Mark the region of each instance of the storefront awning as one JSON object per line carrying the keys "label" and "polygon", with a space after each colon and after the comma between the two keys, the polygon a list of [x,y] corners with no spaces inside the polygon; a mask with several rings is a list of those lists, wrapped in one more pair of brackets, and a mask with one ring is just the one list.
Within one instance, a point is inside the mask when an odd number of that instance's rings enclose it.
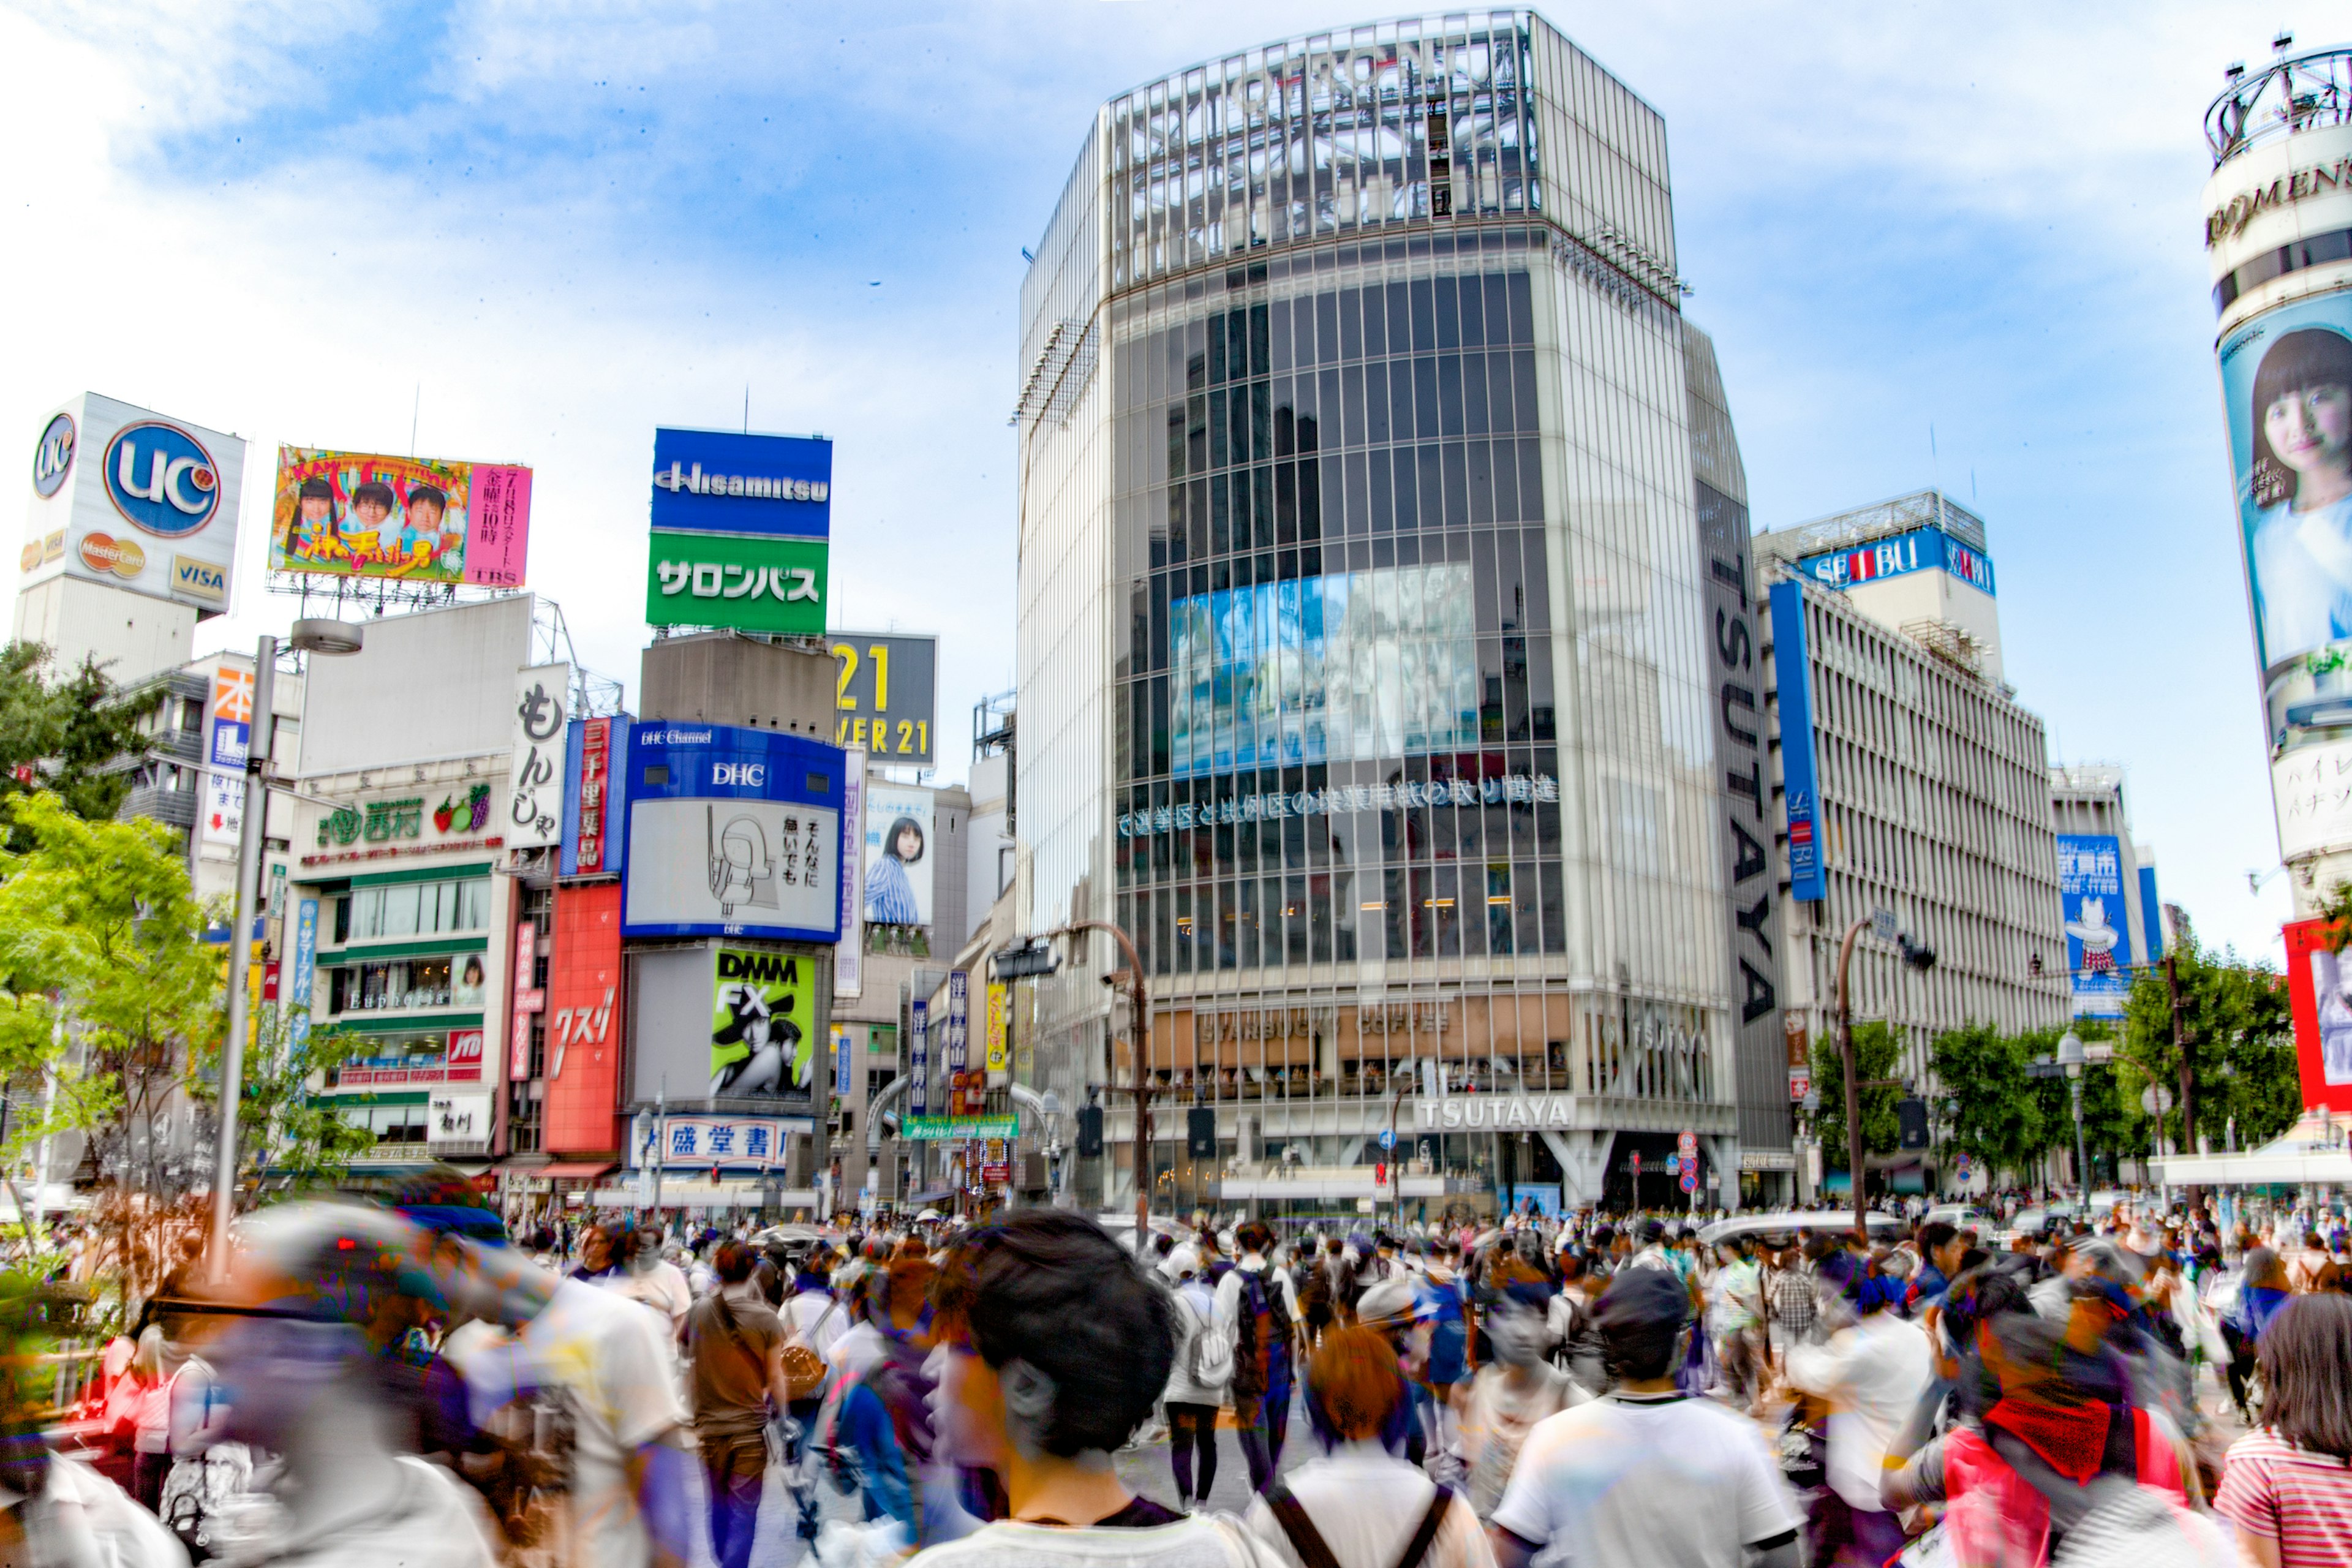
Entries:
{"label": "storefront awning", "polygon": [[617,1168],[616,1163],[608,1162],[559,1162],[538,1165],[528,1165],[511,1161],[501,1163],[500,1169],[510,1176],[541,1179],[586,1180],[599,1177]]}

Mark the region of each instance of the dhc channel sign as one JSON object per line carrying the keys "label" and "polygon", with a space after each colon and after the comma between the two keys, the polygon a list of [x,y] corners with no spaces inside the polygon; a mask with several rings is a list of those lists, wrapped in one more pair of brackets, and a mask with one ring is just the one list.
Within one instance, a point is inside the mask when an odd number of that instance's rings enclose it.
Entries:
{"label": "dhc channel sign", "polygon": [[198,532],[212,520],[221,501],[218,471],[211,454],[186,431],[162,421],[143,421],[124,426],[109,443],[101,467],[107,492],[117,510],[136,528],[156,537],[179,540]]}

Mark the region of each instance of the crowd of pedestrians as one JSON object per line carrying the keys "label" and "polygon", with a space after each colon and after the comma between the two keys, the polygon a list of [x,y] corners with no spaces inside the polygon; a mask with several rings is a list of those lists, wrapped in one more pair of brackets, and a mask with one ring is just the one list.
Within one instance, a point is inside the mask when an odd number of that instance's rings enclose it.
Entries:
{"label": "crowd of pedestrians", "polygon": [[[1287,1564],[1294,1568],[1517,1568],[1520,1563],[2147,1568],[2245,1562],[2265,1568],[2352,1565],[2352,1275],[2333,1215],[2290,1212],[2258,1228],[2231,1215],[2133,1206],[2018,1233],[1916,1217],[1870,1241],[1838,1224],[1717,1234],[1655,1215],[1283,1232],[1255,1219],[1117,1237],[1086,1215],[1050,1208],[826,1233],[803,1227],[671,1237],[620,1219],[510,1240],[488,1211],[424,1194],[412,1203],[290,1203],[243,1221],[225,1281],[212,1282],[194,1246],[61,1408],[75,1292],[21,1274],[0,1278],[0,1564],[354,1568],[415,1563],[541,1568],[749,1568],[761,1541],[825,1564]],[[1227,1432],[1245,1476],[1238,1510],[1213,1505]]]}

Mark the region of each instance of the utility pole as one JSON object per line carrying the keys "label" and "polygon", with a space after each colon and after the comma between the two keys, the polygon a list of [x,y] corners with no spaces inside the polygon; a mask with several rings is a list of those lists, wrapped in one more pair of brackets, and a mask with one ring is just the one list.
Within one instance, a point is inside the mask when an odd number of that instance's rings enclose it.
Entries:
{"label": "utility pole", "polygon": [[257,909],[268,805],[266,773],[274,730],[273,685],[278,647],[274,635],[258,638],[247,742],[231,937],[228,946],[226,1031],[223,1049],[212,1223],[210,1276],[215,1284],[226,1280],[229,1265],[229,1240],[239,1162],[239,1117],[248,1019],[248,983],[252,926]]}
{"label": "utility pole", "polygon": [[[1117,923],[1095,920],[1076,921],[1045,934],[1045,940],[1095,929],[1110,934],[1118,944],[1127,962],[1133,1024],[1133,1084],[1124,1090],[1133,1097],[1135,1125],[1134,1162],[1136,1217],[1135,1256],[1143,1258],[1147,1242],[1150,1173],[1150,1146],[1152,1129],[1150,1106],[1152,1092],[1149,1074],[1150,1018],[1143,966],[1129,935]],[[1115,1076],[1115,1062],[1107,1058],[1105,1089],[1114,1093],[1122,1091],[1110,1081]],[[1116,976],[1104,976],[1105,984],[1116,984]]]}
{"label": "utility pole", "polygon": [[[2181,1153],[2184,1157],[2198,1154],[2194,1129],[2193,1076],[2187,1030],[2182,1018],[2188,1005],[2180,992],[2177,973],[2177,952],[2168,952],[2162,962],[2169,1003],[2171,1037],[2178,1061],[2179,1094],[2182,1131]],[[2204,1200],[2202,1184],[2191,1184],[2185,1194],[2192,1215]]]}

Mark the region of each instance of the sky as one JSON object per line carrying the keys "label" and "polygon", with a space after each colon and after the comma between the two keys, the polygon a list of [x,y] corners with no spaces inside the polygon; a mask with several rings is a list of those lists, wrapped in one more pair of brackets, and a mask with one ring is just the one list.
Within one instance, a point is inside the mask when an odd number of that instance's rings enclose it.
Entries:
{"label": "sky", "polygon": [[[136,7],[0,4],[0,264],[18,307],[0,367],[0,427],[32,440],[48,409],[88,389],[244,436],[250,443],[235,611],[198,627],[199,654],[284,628],[292,605],[261,590],[268,469],[279,442],[526,463],[535,469],[530,586],[561,605],[583,663],[635,688],[651,431],[657,423],[827,435],[836,441],[832,594],[835,626],[940,634],[940,782],[961,779],[971,705],[1013,685],[1018,287],[1097,105],[1127,88],[1203,58],[1376,16],[1280,1],[863,7],[718,3],[656,6],[164,0]],[[2278,860],[2212,351],[2213,322],[2200,240],[2203,112],[2231,60],[2263,61],[2281,27],[2312,47],[2351,29],[2320,4],[1556,5],[1543,14],[1665,116],[1687,313],[1716,338],[1759,527],[1777,527],[1935,484],[1989,521],[2008,678],[2047,722],[2054,761],[2123,763],[2134,829],[2204,941],[2274,959],[2289,902]]]}

